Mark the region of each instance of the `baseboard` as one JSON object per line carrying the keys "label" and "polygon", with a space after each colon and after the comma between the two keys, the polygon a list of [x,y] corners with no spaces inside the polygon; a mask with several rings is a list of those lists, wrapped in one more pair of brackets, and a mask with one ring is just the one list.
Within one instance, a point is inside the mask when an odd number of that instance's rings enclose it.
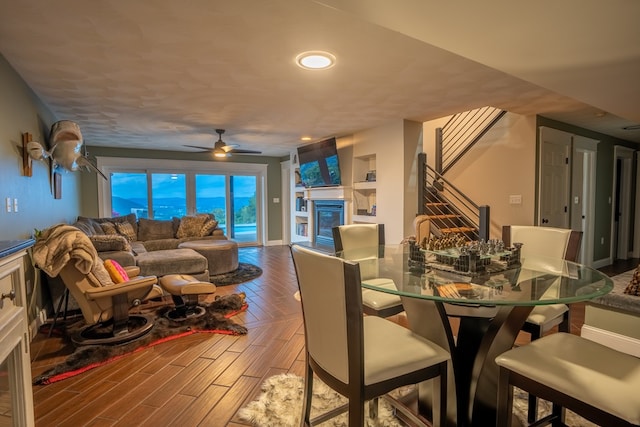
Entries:
{"label": "baseboard", "polygon": [[586,324],[582,326],[581,332],[581,336],[588,339],[614,349],[631,355],[636,357],[640,357],[640,340],[616,333],[591,326]]}
{"label": "baseboard", "polygon": [[610,258],[606,258],[594,261],[592,265],[592,268],[598,269],[599,268],[605,267],[611,265],[613,262],[612,258],[608,257]]}
{"label": "baseboard", "polygon": [[41,326],[46,323],[47,317],[46,310],[42,309],[38,313],[36,317],[32,320],[29,326],[29,336],[31,342],[38,333]]}
{"label": "baseboard", "polygon": [[283,241],[281,240],[269,240],[271,241],[266,241],[268,242],[264,245],[267,246],[281,246],[283,245]]}

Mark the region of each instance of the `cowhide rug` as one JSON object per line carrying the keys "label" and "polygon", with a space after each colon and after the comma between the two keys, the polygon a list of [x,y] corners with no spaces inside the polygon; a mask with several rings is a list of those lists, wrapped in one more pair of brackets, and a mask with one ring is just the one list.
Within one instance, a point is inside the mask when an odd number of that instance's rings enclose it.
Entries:
{"label": "cowhide rug", "polygon": [[[170,305],[161,307],[155,311],[153,329],[148,333],[140,338],[130,342],[118,345],[89,345],[76,347],[72,354],[62,363],[34,378],[33,384],[50,384],[79,374],[166,341],[197,333],[211,333],[235,335],[243,335],[247,333],[247,329],[231,320],[232,316],[248,308],[243,294],[232,294],[216,298],[213,302],[205,304],[206,313],[198,318],[179,321],[170,320],[163,315],[174,307]],[[71,336],[77,328],[84,326],[83,320],[67,328],[67,335]]]}
{"label": "cowhide rug", "polygon": [[[256,399],[238,411],[238,417],[258,427],[285,427],[298,426],[301,413],[304,383],[304,379],[294,374],[281,374],[266,379],[261,388],[262,394]],[[315,377],[312,403],[311,418],[347,403],[346,399],[330,388],[321,381]],[[378,418],[374,421],[368,418],[368,409],[365,407],[365,426],[372,426],[399,427],[404,426],[393,414],[390,406],[384,399],[380,399]],[[527,406],[527,393],[515,388],[514,395],[514,412],[518,418],[525,426]],[[583,419],[570,411],[566,411],[566,426],[571,427],[598,427]],[[347,414],[344,413],[323,423],[322,426],[333,427],[348,427]],[[541,417],[550,412],[551,405],[547,402],[539,401],[539,413]],[[411,391],[412,387],[404,387],[397,392],[401,395]]]}

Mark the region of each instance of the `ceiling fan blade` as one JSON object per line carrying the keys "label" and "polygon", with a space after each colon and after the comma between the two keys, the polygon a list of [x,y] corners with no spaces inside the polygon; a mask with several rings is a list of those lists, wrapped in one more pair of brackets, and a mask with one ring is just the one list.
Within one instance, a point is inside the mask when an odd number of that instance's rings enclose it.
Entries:
{"label": "ceiling fan blade", "polygon": [[233,149],[228,151],[229,152],[236,154],[261,154],[262,152],[260,151],[244,149]]}
{"label": "ceiling fan blade", "polygon": [[214,150],[215,149],[208,147],[210,148],[197,146],[187,145],[183,145],[183,146],[191,148],[194,148],[199,149],[204,151],[202,152],[210,152]]}

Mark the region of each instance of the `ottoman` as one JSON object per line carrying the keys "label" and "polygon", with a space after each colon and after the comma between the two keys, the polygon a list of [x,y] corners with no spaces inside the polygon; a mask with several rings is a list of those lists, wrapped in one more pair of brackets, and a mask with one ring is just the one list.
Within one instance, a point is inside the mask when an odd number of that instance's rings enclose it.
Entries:
{"label": "ottoman", "polygon": [[185,274],[194,276],[199,280],[208,280],[207,259],[196,251],[189,249],[167,249],[140,253],[136,257],[136,264],[140,269],[140,274],[146,276],[151,275],[161,277],[170,274]]}
{"label": "ottoman", "polygon": [[238,246],[236,242],[231,240],[194,240],[180,243],[178,247],[182,249],[191,249],[204,256],[208,262],[209,275],[213,276],[233,271],[238,268]]}

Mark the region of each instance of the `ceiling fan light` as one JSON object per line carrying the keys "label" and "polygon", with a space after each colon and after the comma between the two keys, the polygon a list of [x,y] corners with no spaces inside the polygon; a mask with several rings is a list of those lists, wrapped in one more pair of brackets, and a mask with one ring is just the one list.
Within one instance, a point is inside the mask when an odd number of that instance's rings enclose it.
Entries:
{"label": "ceiling fan light", "polygon": [[229,155],[226,151],[221,148],[215,148],[213,151],[213,153],[214,157],[221,158],[228,157]]}

